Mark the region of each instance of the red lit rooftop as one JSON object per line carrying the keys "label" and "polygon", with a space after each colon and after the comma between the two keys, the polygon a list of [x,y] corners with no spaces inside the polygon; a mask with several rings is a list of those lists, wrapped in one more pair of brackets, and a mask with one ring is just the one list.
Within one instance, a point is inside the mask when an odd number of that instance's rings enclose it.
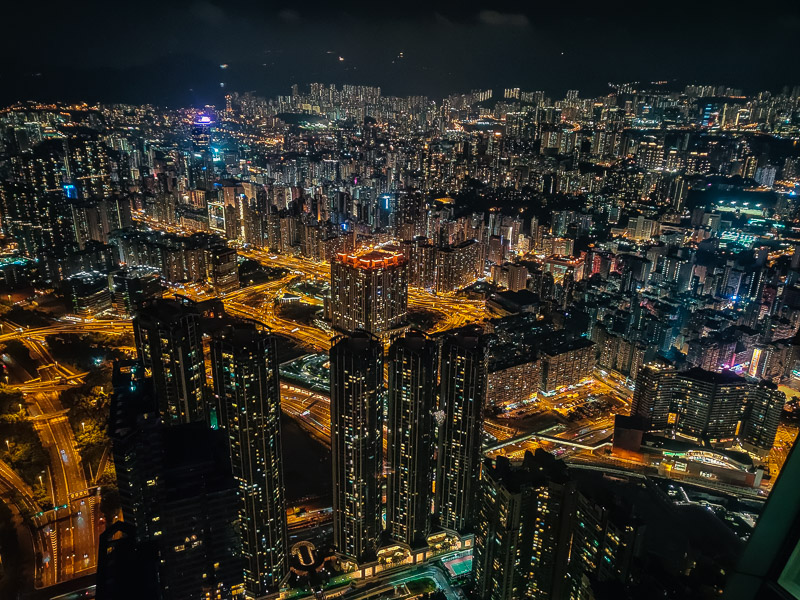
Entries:
{"label": "red lit rooftop", "polygon": [[405,261],[405,257],[401,254],[378,249],[361,253],[353,254],[341,253],[337,254],[337,261],[346,264],[350,266],[367,270],[386,268],[402,265]]}

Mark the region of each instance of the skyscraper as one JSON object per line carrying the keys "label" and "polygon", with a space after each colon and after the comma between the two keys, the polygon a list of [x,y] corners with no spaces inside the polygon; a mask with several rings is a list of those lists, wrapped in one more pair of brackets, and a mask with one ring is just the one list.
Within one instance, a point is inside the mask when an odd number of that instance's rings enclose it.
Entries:
{"label": "skyscraper", "polygon": [[153,600],[161,600],[162,596],[158,578],[159,556],[156,542],[139,542],[136,538],[136,527],[127,521],[117,521],[109,525],[99,536],[98,566],[96,576],[96,599],[101,600],[139,600],[144,597]]}
{"label": "skyscraper", "polygon": [[158,490],[156,486],[147,484],[160,461],[158,440],[162,426],[152,387],[152,379],[144,377],[144,367],[137,361],[122,362],[118,361],[114,366],[112,381],[113,392],[109,414],[108,429],[124,521],[135,525],[137,540],[153,539],[160,530],[158,508]]}
{"label": "skyscraper", "polygon": [[152,374],[159,411],[165,424],[169,425],[204,420],[204,397],[205,375],[200,312],[192,305],[175,300],[157,299],[140,309],[134,320],[134,331],[139,359]]}
{"label": "skyscraper", "polygon": [[672,367],[648,364],[640,372],[637,379],[631,414],[645,419],[650,431],[659,431],[713,447],[729,447],[738,444],[753,454],[766,454],[772,449],[785,399],[784,395],[773,383],[743,378],[728,370],[713,372],[697,368],[678,373]]}
{"label": "skyscraper", "polygon": [[255,597],[263,595],[276,586],[286,572],[288,556],[287,548],[286,509],[282,469],[280,391],[278,377],[277,348],[275,338],[253,324],[244,322],[227,322],[213,333],[211,352],[214,389],[219,426],[228,433],[233,474],[239,483],[240,506],[239,511],[246,592]]}
{"label": "skyscraper", "polygon": [[773,446],[779,425],[786,398],[783,392],[779,391],[775,384],[767,381],[761,381],[756,385],[751,384],[749,392],[743,428],[739,435],[742,445],[746,450],[763,456],[769,454]]}
{"label": "skyscraper", "polygon": [[564,464],[542,450],[537,450],[536,456],[527,451],[522,467],[512,468],[507,458],[499,456],[494,467],[489,460],[483,468],[479,526],[476,534],[474,563],[477,596],[485,600],[558,600],[568,598],[566,577],[569,553],[569,520],[575,504],[575,489],[569,478]]}
{"label": "skyscraper", "polygon": [[239,283],[237,257],[237,253],[235,249],[222,245],[216,245],[209,249],[209,263],[210,279],[215,291],[219,296],[239,289]]}
{"label": "skyscraper", "polygon": [[470,529],[473,522],[480,467],[482,416],[486,396],[487,364],[487,348],[480,326],[471,326],[446,332],[441,342],[440,367],[439,408],[443,416],[439,428],[436,480],[435,511],[442,527],[462,531]]}
{"label": "skyscraper", "polygon": [[208,151],[210,146],[215,123],[213,117],[208,114],[198,114],[194,120],[192,130],[192,140],[195,152],[199,152]]}
{"label": "skyscraper", "polygon": [[381,485],[383,446],[382,394],[383,388],[383,349],[379,340],[367,332],[357,331],[350,335],[336,338],[330,352],[331,394],[331,444],[332,456],[334,544],[340,552],[357,559],[374,556],[382,526],[381,503]]}
{"label": "skyscraper", "polygon": [[[110,420],[110,434],[124,520],[134,526],[137,541],[154,543],[158,553],[161,588],[164,600],[206,599],[225,600],[238,596],[244,591],[237,505],[238,484],[232,476],[226,438],[222,432],[209,429],[202,423],[178,423],[166,428],[156,412],[149,380],[141,377],[142,368],[133,363],[116,366],[114,378],[114,391]],[[136,569],[136,563],[130,563],[129,568]],[[118,571],[116,577],[124,576]]]}
{"label": "skyscraper", "polygon": [[655,430],[663,430],[669,425],[669,416],[676,378],[675,368],[654,363],[649,363],[640,370],[636,382],[631,411],[631,416],[638,416],[646,419],[648,428]]}
{"label": "skyscraper", "polygon": [[687,439],[716,446],[731,445],[739,430],[745,414],[748,382],[729,371],[718,373],[695,368],[678,375],[673,403],[673,410],[676,434]]}
{"label": "skyscraper", "polygon": [[362,254],[339,254],[331,263],[331,294],[330,315],[333,327],[341,332],[352,332],[360,329],[378,335],[401,326],[405,323],[408,309],[408,275],[407,264],[402,254],[377,250]]}
{"label": "skyscraper", "polygon": [[434,448],[434,423],[433,412],[436,400],[437,358],[436,344],[422,333],[414,331],[396,340],[389,349],[389,375],[387,432],[388,460],[386,528],[392,539],[412,546],[424,540],[429,530],[431,509]]}
{"label": "skyscraper", "polygon": [[237,484],[232,475],[227,453],[227,443],[222,432],[209,429],[202,423],[189,423],[162,429],[161,441],[162,453],[161,470],[154,475],[161,490],[158,502],[162,532],[160,542],[163,565],[162,583],[165,599],[206,598],[224,600],[240,595],[243,590],[243,580],[237,506]]}
{"label": "skyscraper", "polygon": [[[541,448],[534,453],[526,452],[521,465],[513,466],[506,457],[500,456],[494,462],[488,458],[483,465],[480,498],[480,517],[476,532],[474,565],[477,596],[484,600],[581,600],[593,598],[592,581],[616,581],[624,584],[629,580],[632,562],[638,550],[641,530],[631,512],[632,508],[619,500],[619,505],[606,506],[585,495],[570,475],[565,464]],[[604,494],[590,485],[588,489],[594,494]]]}

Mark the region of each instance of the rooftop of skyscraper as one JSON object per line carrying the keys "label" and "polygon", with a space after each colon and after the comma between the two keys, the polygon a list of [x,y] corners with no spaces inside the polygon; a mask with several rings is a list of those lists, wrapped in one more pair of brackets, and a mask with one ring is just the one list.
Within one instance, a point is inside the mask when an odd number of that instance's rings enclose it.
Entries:
{"label": "rooftop of skyscraper", "polygon": [[382,269],[401,265],[406,261],[402,254],[381,249],[373,249],[359,253],[339,253],[337,256],[338,261],[353,267],[368,270]]}
{"label": "rooftop of skyscraper", "polygon": [[340,336],[333,339],[333,346],[338,346],[343,343],[351,352],[366,352],[371,344],[376,344],[380,342],[377,337],[364,330],[356,330],[349,334]]}
{"label": "rooftop of skyscraper", "polygon": [[137,317],[151,319],[163,323],[167,323],[174,319],[178,319],[191,312],[197,312],[192,304],[174,299],[163,299],[159,298],[149,302],[138,312]]}
{"label": "rooftop of skyscraper", "polygon": [[569,480],[569,476],[566,464],[541,448],[539,448],[533,453],[526,451],[521,465],[514,467],[509,459],[504,456],[498,456],[493,462],[490,458],[485,461],[484,466],[496,481],[502,481],[503,485],[511,492],[518,492],[527,487],[538,487],[549,481],[564,483]]}
{"label": "rooftop of skyscraper", "polygon": [[731,370],[723,370],[719,372],[708,371],[698,367],[696,367],[680,374],[684,377],[717,385],[724,384],[742,384],[747,381]]}
{"label": "rooftop of skyscraper", "polygon": [[410,330],[404,335],[398,338],[394,343],[394,345],[405,348],[409,350],[418,350],[424,347],[429,338],[425,333],[417,330]]}
{"label": "rooftop of skyscraper", "polygon": [[481,326],[473,324],[445,331],[443,334],[454,341],[459,345],[465,348],[476,348],[481,342],[484,331]]}

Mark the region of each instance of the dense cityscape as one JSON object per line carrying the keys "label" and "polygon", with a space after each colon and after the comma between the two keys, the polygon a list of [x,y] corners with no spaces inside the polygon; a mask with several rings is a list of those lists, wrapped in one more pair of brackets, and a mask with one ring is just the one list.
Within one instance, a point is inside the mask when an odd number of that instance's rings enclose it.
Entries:
{"label": "dense cityscape", "polygon": [[499,600],[780,599],[799,598],[800,457],[794,454],[800,407],[800,85],[756,93],[713,83],[611,82],[603,96],[510,88],[474,90],[441,98],[388,96],[377,86],[296,83],[276,98],[229,91],[220,105],[168,108],[149,105],[17,102],[0,110],[0,359],[0,597],[73,600],[292,598]]}

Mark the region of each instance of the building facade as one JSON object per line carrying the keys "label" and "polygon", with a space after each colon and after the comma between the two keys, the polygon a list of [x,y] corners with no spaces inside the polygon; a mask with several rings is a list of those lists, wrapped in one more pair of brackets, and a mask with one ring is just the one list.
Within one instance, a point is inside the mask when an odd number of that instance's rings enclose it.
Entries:
{"label": "building facade", "polygon": [[240,597],[244,592],[237,494],[239,486],[232,474],[225,433],[210,429],[202,422],[164,424],[157,411],[151,379],[145,377],[140,363],[116,365],[113,380],[114,391],[110,415],[110,435],[124,521],[134,526],[136,540],[156,551],[162,600],[184,600],[188,598],[227,600]]}
{"label": "building facade", "polygon": [[348,336],[336,338],[330,352],[331,394],[331,437],[333,492],[333,517],[334,543],[338,550],[349,557],[360,560],[374,555],[382,529],[382,510],[381,482],[383,462],[383,348],[379,340],[366,332],[360,331]]}
{"label": "building facade", "polygon": [[176,300],[158,299],[141,308],[134,319],[134,332],[139,359],[147,370],[151,372],[160,413],[165,424],[170,425],[204,420],[204,391],[206,382],[200,313],[191,305]]}
{"label": "building facade", "polygon": [[329,314],[333,328],[344,333],[362,330],[378,335],[398,328],[405,324],[408,310],[408,266],[402,254],[391,253],[380,251],[373,251],[363,254],[339,254],[331,263],[331,296]]}
{"label": "building facade", "polygon": [[551,393],[563,388],[574,385],[591,376],[594,368],[595,359],[593,342],[582,338],[580,339],[567,341],[542,348],[541,367],[542,381],[540,390],[546,393]]}
{"label": "building facade", "polygon": [[772,382],[746,379],[730,371],[714,372],[696,368],[677,373],[672,367],[659,366],[651,363],[644,367],[637,378],[632,408],[632,415],[644,418],[649,431],[657,431],[701,445],[716,448],[740,446],[752,454],[765,455],[771,450],[776,436],[786,396]]}
{"label": "building facade", "polygon": [[676,381],[676,370],[670,366],[664,366],[653,363],[644,366],[637,377],[631,411],[631,415],[645,418],[648,427],[652,430],[662,430],[668,427],[672,399]]}
{"label": "building facade", "polygon": [[564,463],[539,448],[534,455],[527,451],[521,464],[513,467],[506,457],[485,461],[482,472],[480,518],[475,540],[474,572],[477,597],[488,600],[588,600],[595,597],[591,582],[615,581],[623,584],[629,582],[633,560],[639,550],[641,529],[627,507],[609,507],[585,494],[571,477]]}
{"label": "building facade", "polygon": [[251,323],[236,322],[223,325],[212,334],[211,351],[216,420],[228,436],[233,474],[239,484],[240,505],[239,509],[245,584],[248,594],[256,598],[275,588],[287,571],[288,560],[286,510],[281,439],[280,388],[278,378],[277,343],[275,338]]}
{"label": "building facade", "polygon": [[423,542],[430,528],[435,439],[434,409],[436,405],[437,349],[435,342],[420,332],[410,332],[394,342],[389,350],[389,370],[387,436],[388,475],[387,479],[386,528],[391,539],[414,547]]}
{"label": "building facade", "polygon": [[469,530],[473,525],[475,514],[479,475],[483,412],[486,400],[487,358],[487,347],[481,329],[475,325],[447,332],[441,340],[439,402],[442,421],[439,426],[436,481],[435,510],[442,527],[459,531]]}

